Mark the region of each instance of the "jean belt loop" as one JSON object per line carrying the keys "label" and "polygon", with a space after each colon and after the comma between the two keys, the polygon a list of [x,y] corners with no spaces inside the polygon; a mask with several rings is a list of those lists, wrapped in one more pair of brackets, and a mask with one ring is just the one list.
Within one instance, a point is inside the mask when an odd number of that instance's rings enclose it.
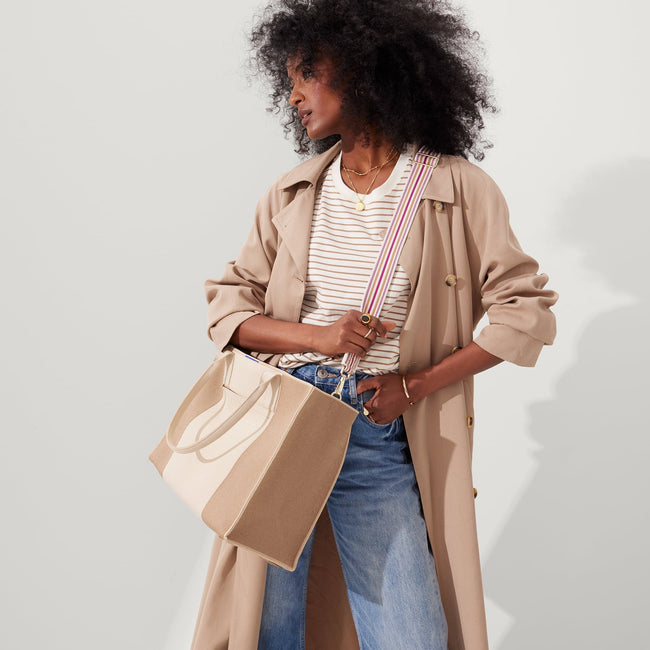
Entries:
{"label": "jean belt loop", "polygon": [[355,372],[350,377],[349,385],[350,397],[351,401],[353,404],[357,402],[357,377]]}

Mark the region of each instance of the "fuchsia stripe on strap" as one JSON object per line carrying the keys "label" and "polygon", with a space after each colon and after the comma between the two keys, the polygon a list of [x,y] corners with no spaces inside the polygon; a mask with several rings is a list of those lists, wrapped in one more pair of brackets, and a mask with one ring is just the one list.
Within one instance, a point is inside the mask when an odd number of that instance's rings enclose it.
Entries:
{"label": "fuchsia stripe on strap", "polygon": [[[413,160],[414,164],[388,230],[369,280],[361,307],[361,311],[379,317],[402,250],[424,191],[440,158],[440,154],[436,154],[422,146],[415,155]],[[359,356],[347,353],[343,359],[343,373],[350,375],[357,370],[360,360]]]}

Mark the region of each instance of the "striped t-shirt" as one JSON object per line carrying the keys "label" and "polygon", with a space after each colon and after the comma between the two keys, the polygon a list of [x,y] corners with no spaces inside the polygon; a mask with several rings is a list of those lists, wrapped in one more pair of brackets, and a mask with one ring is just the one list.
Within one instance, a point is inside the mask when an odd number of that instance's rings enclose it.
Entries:
{"label": "striped t-shirt", "polygon": [[[362,211],[355,210],[358,199],[354,191],[345,185],[341,176],[341,154],[325,170],[317,192],[311,229],[307,274],[300,322],[318,325],[330,325],[351,309],[359,310],[375,262],[411,170],[414,148],[410,147],[399,158],[389,178],[380,186],[363,198],[366,208]],[[396,371],[399,363],[399,337],[407,312],[407,303],[411,290],[410,280],[402,267],[398,264],[380,315],[380,320],[396,322],[396,327],[384,338],[378,337],[365,358],[361,359],[358,370],[374,375]],[[313,362],[341,368],[343,357],[328,357],[317,352],[285,354],[280,361],[280,366],[286,368]]]}

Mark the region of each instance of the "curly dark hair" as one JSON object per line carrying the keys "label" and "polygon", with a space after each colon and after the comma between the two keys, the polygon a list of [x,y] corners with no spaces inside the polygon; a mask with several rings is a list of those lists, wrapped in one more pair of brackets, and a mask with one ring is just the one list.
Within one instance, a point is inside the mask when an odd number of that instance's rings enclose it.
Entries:
{"label": "curly dark hair", "polygon": [[323,152],[340,138],[335,136],[319,141],[310,140],[295,111],[288,101],[291,89],[286,66],[287,60],[296,57],[302,66],[310,67],[320,59],[329,58],[335,65],[335,78],[330,82],[343,96],[342,111],[352,127],[369,138],[370,131],[378,131],[398,147],[410,142],[428,146],[441,153],[483,159],[485,150],[493,145],[481,137],[484,111],[496,112],[489,81],[480,64],[482,52],[478,33],[469,29],[461,12],[442,0],[276,0],[269,3],[251,33],[251,69],[266,76],[271,86],[271,111],[284,114],[283,126],[287,135],[293,132],[297,153],[304,155]]}

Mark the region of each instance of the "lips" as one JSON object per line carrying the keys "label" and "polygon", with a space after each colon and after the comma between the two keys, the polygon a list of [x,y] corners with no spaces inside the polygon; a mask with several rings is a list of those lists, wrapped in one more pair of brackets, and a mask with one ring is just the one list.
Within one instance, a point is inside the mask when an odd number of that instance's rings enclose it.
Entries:
{"label": "lips", "polygon": [[310,110],[304,109],[299,109],[298,112],[298,116],[301,120],[302,125],[305,126],[309,120],[310,117],[312,113]]}

